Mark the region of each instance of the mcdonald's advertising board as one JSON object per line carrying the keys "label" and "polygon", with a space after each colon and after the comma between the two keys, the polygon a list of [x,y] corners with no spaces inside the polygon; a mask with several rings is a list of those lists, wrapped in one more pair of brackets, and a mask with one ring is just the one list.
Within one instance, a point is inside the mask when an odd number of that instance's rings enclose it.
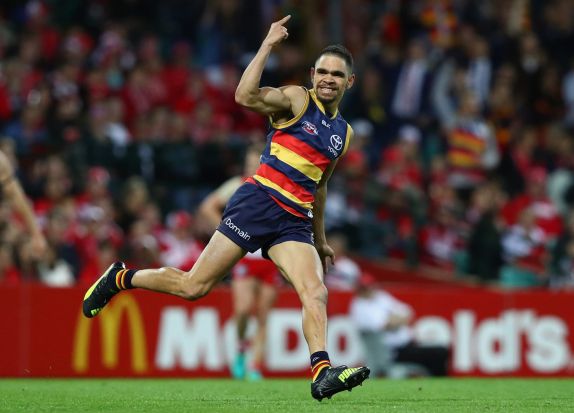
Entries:
{"label": "mcdonald's advertising board", "polygon": [[[142,291],[132,291],[119,294],[97,318],[87,319],[80,314],[84,288],[57,289],[28,284],[15,287],[0,287],[0,377],[227,377],[236,346],[234,325],[231,315],[231,294],[227,288],[219,288],[198,302],[188,302],[170,296]],[[387,290],[414,308],[417,317],[413,325],[415,336],[423,342],[442,343],[451,346],[450,374],[462,376],[574,376],[574,340],[570,331],[574,331],[574,315],[568,310],[574,301],[574,292],[533,292],[505,293],[478,289],[414,287],[394,287]],[[300,303],[293,291],[287,289],[280,292],[277,304],[269,317],[264,372],[267,376],[296,377],[309,375],[307,347],[301,330]],[[331,292],[329,299],[329,319],[328,346],[331,358],[337,364],[356,364],[362,361],[362,349],[358,334],[347,314],[352,296],[348,293]]]}

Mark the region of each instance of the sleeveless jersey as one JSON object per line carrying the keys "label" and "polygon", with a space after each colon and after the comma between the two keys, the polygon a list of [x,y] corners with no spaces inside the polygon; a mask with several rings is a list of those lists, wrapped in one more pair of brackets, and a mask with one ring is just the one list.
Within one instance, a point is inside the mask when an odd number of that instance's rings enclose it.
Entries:
{"label": "sleeveless jersey", "polygon": [[344,154],[348,148],[352,133],[351,127],[338,112],[331,116],[327,114],[322,104],[317,98],[314,90],[306,90],[306,100],[301,112],[289,121],[282,123],[271,122],[271,127],[268,133],[266,146],[261,157],[261,164],[252,179],[256,184],[270,195],[282,208],[299,217],[312,218],[312,206],[318,184],[329,164]]}

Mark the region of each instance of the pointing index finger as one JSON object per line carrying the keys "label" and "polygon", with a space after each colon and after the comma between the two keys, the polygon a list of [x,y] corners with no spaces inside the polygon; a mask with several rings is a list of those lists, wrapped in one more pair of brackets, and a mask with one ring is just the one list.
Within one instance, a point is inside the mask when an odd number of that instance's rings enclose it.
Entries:
{"label": "pointing index finger", "polygon": [[292,15],[288,15],[286,16],[277,22],[281,25],[282,25],[288,21],[290,20],[291,16]]}

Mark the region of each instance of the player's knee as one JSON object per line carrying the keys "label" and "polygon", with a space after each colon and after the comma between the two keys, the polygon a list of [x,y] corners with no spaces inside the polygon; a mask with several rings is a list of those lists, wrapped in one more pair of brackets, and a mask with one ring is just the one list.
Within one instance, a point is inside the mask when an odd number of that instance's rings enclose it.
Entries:
{"label": "player's knee", "polygon": [[183,287],[182,296],[184,299],[192,301],[199,299],[203,297],[209,293],[212,287],[212,285],[208,283],[199,282],[195,281],[196,282],[189,282]]}
{"label": "player's knee", "polygon": [[309,303],[310,304],[319,302],[326,305],[328,296],[328,291],[324,283],[320,282],[317,283],[305,285],[299,293],[300,298],[303,304]]}

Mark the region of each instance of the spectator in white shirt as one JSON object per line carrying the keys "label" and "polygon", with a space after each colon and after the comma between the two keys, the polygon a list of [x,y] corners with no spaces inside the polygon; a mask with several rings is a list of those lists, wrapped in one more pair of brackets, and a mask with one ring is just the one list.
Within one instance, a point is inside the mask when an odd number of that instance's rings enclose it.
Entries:
{"label": "spectator in white shirt", "polygon": [[[364,274],[359,281],[356,294],[351,303],[350,314],[353,323],[359,331],[364,348],[366,361],[375,375],[387,375],[391,377],[417,376],[424,375],[443,376],[447,375],[448,369],[449,350],[445,347],[436,345],[430,346],[418,344],[414,339],[410,324],[414,315],[412,308],[407,304],[397,299],[385,291],[375,288],[375,278],[369,274]],[[399,371],[403,373],[392,373]]]}

